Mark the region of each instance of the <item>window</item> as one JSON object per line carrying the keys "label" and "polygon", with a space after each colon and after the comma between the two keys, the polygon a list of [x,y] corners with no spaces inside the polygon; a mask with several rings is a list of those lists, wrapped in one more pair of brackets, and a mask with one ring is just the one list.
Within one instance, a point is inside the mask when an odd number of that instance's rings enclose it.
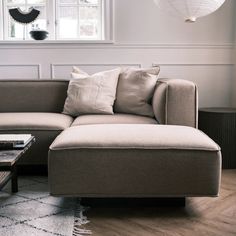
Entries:
{"label": "window", "polygon": [[[47,30],[46,19],[46,0],[5,0],[3,4],[4,8],[4,12],[3,14],[4,18],[3,23],[4,21],[4,38],[7,39],[18,39],[29,38],[29,33],[32,29],[37,28]],[[25,29],[24,25],[16,22],[12,19],[8,12],[9,9],[13,8],[17,8],[19,7],[21,11],[26,12],[30,7],[34,7],[36,9],[40,11],[40,15],[36,21],[26,26],[26,28]]]}
{"label": "window", "polygon": [[[36,29],[47,30],[49,33],[49,39],[56,40],[109,40],[109,31],[110,19],[111,0],[0,0],[0,29],[0,38],[3,40],[14,40],[31,39],[29,33],[31,30]],[[14,21],[9,14],[9,9],[14,8],[18,8],[23,12],[27,12],[32,7],[40,11],[40,14],[37,20],[25,26],[24,25]]]}
{"label": "window", "polygon": [[101,24],[102,20],[101,18],[102,14],[101,0],[60,0],[57,6],[57,23],[58,27],[57,34],[58,38],[63,39],[67,38],[74,39],[78,38],[83,39],[101,39],[102,28]]}

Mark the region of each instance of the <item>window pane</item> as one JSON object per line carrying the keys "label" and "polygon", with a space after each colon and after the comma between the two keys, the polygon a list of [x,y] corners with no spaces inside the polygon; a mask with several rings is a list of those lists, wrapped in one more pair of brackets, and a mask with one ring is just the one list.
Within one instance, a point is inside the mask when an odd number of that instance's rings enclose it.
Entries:
{"label": "window pane", "polygon": [[9,23],[9,27],[8,36],[10,38],[19,39],[23,39],[24,27],[23,25],[15,22],[14,20],[10,19]]}
{"label": "window pane", "polygon": [[96,6],[81,6],[80,9],[80,20],[84,21],[89,20],[91,21],[92,20],[97,22],[99,17],[98,7]]}
{"label": "window pane", "polygon": [[98,38],[99,28],[99,8],[97,7],[82,7],[81,5],[79,13],[80,19],[80,27],[79,31],[81,39],[82,38],[91,38],[95,39]]}
{"label": "window pane", "polygon": [[[40,14],[36,21],[33,22],[27,25],[26,26],[26,38],[31,38],[29,34],[30,31],[34,28],[34,29],[38,28],[39,29],[45,30],[47,29],[46,18],[46,8],[43,6],[35,6],[35,10],[36,9],[40,11]],[[24,25],[15,21],[9,16],[8,21],[8,37],[12,39],[22,39],[24,38],[23,33],[24,35]],[[27,12],[30,6],[29,4],[27,7],[20,7],[21,10]],[[8,7],[8,9],[16,7],[17,5],[16,6]]]}
{"label": "window pane", "polygon": [[31,23],[27,26],[29,32],[30,31],[33,29],[36,29],[47,30],[46,17],[46,8],[42,6],[43,7],[39,6],[35,6],[34,8],[40,11],[40,14],[36,21],[35,21]]}
{"label": "window pane", "polygon": [[76,4],[77,4],[77,1],[79,0],[60,0],[60,4],[73,4],[71,3]]}
{"label": "window pane", "polygon": [[[7,4],[12,4],[16,5],[21,4],[25,4],[26,2],[26,0],[7,0]],[[45,4],[46,2],[46,0],[28,0],[27,3],[28,5],[33,4]]]}
{"label": "window pane", "polygon": [[59,26],[59,37],[62,38],[77,38],[78,36],[78,32],[77,34],[78,28],[78,14],[77,7],[60,7],[60,11]]}
{"label": "window pane", "polygon": [[28,5],[33,4],[45,4],[46,2],[46,0],[29,0],[27,1]]}
{"label": "window pane", "polygon": [[[20,23],[19,23],[12,19],[10,15],[9,14],[8,21],[8,36],[9,38],[18,39],[23,39],[24,31],[24,25]],[[25,7],[23,7],[19,8],[23,11],[25,11]],[[8,10],[12,8],[15,8],[13,7],[9,7]]]}
{"label": "window pane", "polygon": [[7,4],[25,4],[25,0],[7,0]]}
{"label": "window pane", "polygon": [[99,4],[99,0],[79,0],[81,4]]}

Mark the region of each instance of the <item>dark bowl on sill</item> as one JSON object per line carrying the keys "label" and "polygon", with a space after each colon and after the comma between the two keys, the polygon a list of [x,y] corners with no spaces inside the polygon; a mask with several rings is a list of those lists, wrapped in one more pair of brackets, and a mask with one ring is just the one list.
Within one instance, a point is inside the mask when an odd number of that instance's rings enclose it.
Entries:
{"label": "dark bowl on sill", "polygon": [[31,37],[35,40],[43,40],[47,38],[48,36],[48,32],[43,30],[32,30],[34,31],[30,31],[30,33]]}

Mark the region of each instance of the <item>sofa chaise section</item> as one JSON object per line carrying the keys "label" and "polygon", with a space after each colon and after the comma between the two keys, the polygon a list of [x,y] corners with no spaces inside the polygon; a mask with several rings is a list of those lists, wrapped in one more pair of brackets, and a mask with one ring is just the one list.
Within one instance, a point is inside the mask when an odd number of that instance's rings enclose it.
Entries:
{"label": "sofa chaise section", "polygon": [[49,172],[50,194],[58,196],[101,197],[178,197],[201,196],[217,196],[219,189],[221,170],[221,155],[220,148],[210,138],[200,131],[191,127],[164,125],[116,125],[101,125],[95,125],[75,126],[67,129],[59,135],[50,147],[49,156]]}

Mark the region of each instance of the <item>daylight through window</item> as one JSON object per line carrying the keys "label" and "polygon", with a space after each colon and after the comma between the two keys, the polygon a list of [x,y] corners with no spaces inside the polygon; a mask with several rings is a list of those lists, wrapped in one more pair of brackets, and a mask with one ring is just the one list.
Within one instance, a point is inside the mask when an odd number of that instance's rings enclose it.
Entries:
{"label": "daylight through window", "polygon": [[[0,15],[2,24],[1,26],[3,30],[0,34],[2,40],[22,40],[23,38],[30,39],[29,31],[40,29],[49,31],[49,39],[60,40],[105,40],[105,20],[107,20],[106,14],[107,4],[109,4],[109,0],[1,0],[0,7],[1,12]],[[9,14],[9,9],[14,8],[19,8],[23,12],[28,12],[31,6],[40,11],[40,15],[37,20],[27,25],[24,30],[24,25],[14,21]]]}

